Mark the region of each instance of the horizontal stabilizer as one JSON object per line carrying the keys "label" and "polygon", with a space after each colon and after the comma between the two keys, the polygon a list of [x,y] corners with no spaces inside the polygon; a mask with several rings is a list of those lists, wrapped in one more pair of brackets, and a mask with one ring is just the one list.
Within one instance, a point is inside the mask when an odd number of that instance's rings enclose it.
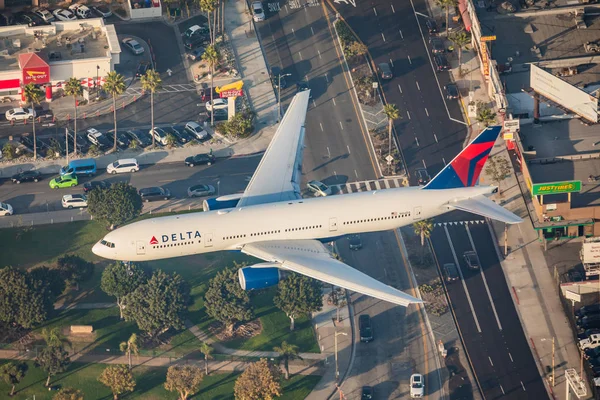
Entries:
{"label": "horizontal stabilizer", "polygon": [[455,209],[472,213],[510,224],[522,223],[522,219],[513,213],[507,210],[503,207],[497,204],[483,195],[480,195],[475,197],[461,200],[449,203],[448,206]]}

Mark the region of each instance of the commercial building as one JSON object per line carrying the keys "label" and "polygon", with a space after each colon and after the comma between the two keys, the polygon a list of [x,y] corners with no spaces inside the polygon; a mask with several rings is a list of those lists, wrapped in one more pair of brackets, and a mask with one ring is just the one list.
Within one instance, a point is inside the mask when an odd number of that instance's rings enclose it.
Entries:
{"label": "commercial building", "polygon": [[120,45],[113,25],[105,25],[102,18],[89,19],[64,22],[58,21],[46,26],[28,27],[24,25],[0,27],[0,97],[20,98],[20,88],[24,85],[33,83],[46,87],[46,98],[51,101],[52,93],[62,89],[64,82],[73,77],[80,79],[85,87],[91,88],[102,84],[103,79],[120,61]]}

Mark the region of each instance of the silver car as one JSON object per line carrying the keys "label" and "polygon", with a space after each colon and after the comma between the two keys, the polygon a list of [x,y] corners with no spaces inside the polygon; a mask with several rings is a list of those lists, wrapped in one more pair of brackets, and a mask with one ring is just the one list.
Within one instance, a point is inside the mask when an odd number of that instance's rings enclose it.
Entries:
{"label": "silver car", "polygon": [[316,196],[327,196],[332,194],[332,192],[331,188],[319,181],[314,180],[307,183],[307,187],[310,192],[311,192]]}
{"label": "silver car", "polygon": [[265,16],[263,7],[262,2],[258,1],[254,1],[251,5],[254,23],[255,22],[265,21]]}
{"label": "silver car", "polygon": [[122,40],[122,44],[134,54],[139,55],[144,53],[144,49],[140,44],[140,43],[135,40],[131,38],[126,38]]}
{"label": "silver car", "polygon": [[188,197],[201,197],[211,195],[215,193],[215,189],[212,185],[198,184],[199,185],[195,185],[188,188]]}

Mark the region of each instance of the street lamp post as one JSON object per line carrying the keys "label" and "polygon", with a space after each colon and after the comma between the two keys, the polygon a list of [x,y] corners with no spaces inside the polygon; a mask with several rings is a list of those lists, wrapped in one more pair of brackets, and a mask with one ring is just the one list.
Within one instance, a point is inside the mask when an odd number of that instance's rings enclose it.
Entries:
{"label": "street lamp post", "polygon": [[289,74],[279,74],[278,77],[278,122],[282,121],[281,120],[281,77],[287,77],[292,75],[288,73]]}
{"label": "street lamp post", "polygon": [[347,333],[343,332],[337,332],[337,327],[335,324],[335,320],[334,322],[334,326],[336,330],[334,334],[334,343],[335,363],[335,374],[336,380],[339,379],[338,355],[338,350],[337,337],[338,335],[342,335],[347,336]]}
{"label": "street lamp post", "polygon": [[100,67],[101,66],[97,65],[97,78],[95,82],[96,93],[96,97],[98,100],[99,96],[99,71]]}
{"label": "street lamp post", "polygon": [[217,195],[219,198],[220,194],[220,180],[218,180],[217,183],[217,190],[218,188]]}

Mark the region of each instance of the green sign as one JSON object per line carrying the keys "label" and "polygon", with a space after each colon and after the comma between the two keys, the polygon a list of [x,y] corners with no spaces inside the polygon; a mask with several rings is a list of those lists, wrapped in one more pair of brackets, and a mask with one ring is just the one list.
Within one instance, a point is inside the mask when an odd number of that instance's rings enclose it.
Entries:
{"label": "green sign", "polygon": [[535,184],[532,185],[532,193],[535,197],[535,195],[543,195],[556,194],[576,192],[580,192],[582,183],[578,180],[573,181],[568,181],[547,183]]}

